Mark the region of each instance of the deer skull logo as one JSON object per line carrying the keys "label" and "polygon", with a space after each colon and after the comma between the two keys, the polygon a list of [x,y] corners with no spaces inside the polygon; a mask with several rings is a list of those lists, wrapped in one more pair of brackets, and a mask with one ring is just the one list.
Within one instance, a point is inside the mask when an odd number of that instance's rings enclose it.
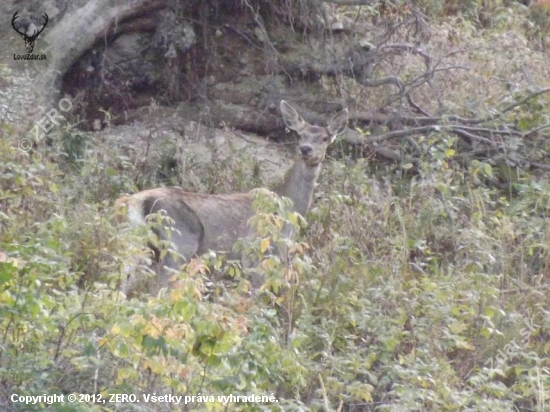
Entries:
{"label": "deer skull logo", "polygon": [[26,49],[29,54],[33,52],[35,42],[37,38],[47,25],[49,18],[45,12],[43,18],[44,19],[42,27],[39,29],[34,29],[32,34],[28,36],[27,32],[28,28],[24,31],[20,31],[21,25],[16,21],[18,17],[18,11],[16,11],[12,19],[12,26],[17,33],[19,33],[24,40]]}

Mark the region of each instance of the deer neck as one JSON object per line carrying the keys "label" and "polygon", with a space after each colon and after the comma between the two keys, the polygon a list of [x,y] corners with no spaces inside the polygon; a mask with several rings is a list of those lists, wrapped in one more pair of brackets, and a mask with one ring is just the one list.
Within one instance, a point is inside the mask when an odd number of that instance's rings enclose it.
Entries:
{"label": "deer neck", "polygon": [[282,182],[274,188],[274,192],[281,196],[289,198],[293,201],[293,210],[304,216],[309,209],[317,179],[321,169],[321,163],[315,166],[308,166],[302,159],[298,159],[294,164],[287,172]]}

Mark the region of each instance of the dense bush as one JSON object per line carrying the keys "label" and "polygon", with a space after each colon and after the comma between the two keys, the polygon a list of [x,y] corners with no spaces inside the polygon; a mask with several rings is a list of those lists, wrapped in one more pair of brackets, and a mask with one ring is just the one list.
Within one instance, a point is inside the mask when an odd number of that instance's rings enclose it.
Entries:
{"label": "dense bush", "polygon": [[[451,166],[452,153],[443,145],[427,154],[426,162],[415,177],[394,180],[365,176],[366,162],[329,162],[322,175],[321,198],[312,209],[307,236],[289,246],[289,260],[266,259],[260,267],[265,283],[261,291],[250,297],[248,277],[233,263],[213,254],[190,262],[178,276],[177,287],[152,296],[144,293],[128,301],[116,290],[126,264],[143,248],[136,243],[137,232],[112,224],[112,200],[89,194],[115,193],[104,188],[128,184],[123,172],[113,181],[99,171],[118,170],[123,159],[94,147],[80,159],[79,173],[63,174],[67,161],[53,156],[38,158],[4,145],[0,162],[1,218],[0,309],[1,331],[0,362],[1,402],[18,410],[40,410],[48,405],[20,406],[8,402],[11,394],[87,393],[108,396],[113,393],[201,395],[212,403],[195,398],[183,410],[225,410],[217,396],[242,395],[274,396],[278,402],[258,404],[234,403],[233,407],[249,410],[319,410],[329,408],[351,410],[541,410],[548,388],[547,298],[550,192],[547,181],[525,175],[508,194],[481,182],[492,173],[490,165],[474,161],[468,170]],[[249,247],[264,250],[280,230],[285,204],[264,195],[260,210],[279,211],[279,219],[260,214],[256,222],[263,235]],[[65,404],[65,410],[91,410],[88,404]],[[155,410],[172,410],[175,404],[147,404]],[[116,406],[96,404],[95,410],[107,410]],[[134,410],[148,410],[143,399]],[[146,276],[147,268],[136,267],[137,274]],[[125,411],[130,405],[121,403],[116,407]]]}
{"label": "dense bush", "polygon": [[[261,190],[258,195],[258,215],[252,220],[260,236],[239,246],[260,257],[278,238],[285,218],[301,229],[301,236],[286,245],[288,259],[270,256],[250,271],[214,253],[190,261],[176,277],[174,289],[151,293],[141,289],[129,300],[117,290],[129,270],[140,279],[155,276],[146,262],[145,231],[114,223],[112,204],[117,195],[146,187],[177,182],[173,145],[165,148],[156,172],[143,173],[130,158],[70,127],[52,132],[48,146],[20,151],[17,132],[3,122],[0,143],[0,410],[33,411],[171,410],[504,411],[547,411],[550,385],[550,311],[550,181],[547,175],[548,129],[540,129],[539,140],[515,157],[528,153],[528,161],[511,165],[494,158],[459,159],[456,138],[441,131],[418,138],[419,163],[393,166],[343,156],[326,162],[306,228],[298,216],[288,213],[288,204]],[[422,1],[414,2],[432,17],[461,16],[447,37],[486,46],[477,29],[487,29],[491,35],[525,23],[525,36],[542,48],[547,47],[548,10],[505,1]],[[445,104],[492,114],[490,105],[503,100],[489,94],[483,102],[474,92],[513,70],[502,62],[524,62],[534,80],[548,78],[535,58],[524,60],[513,41],[508,55],[495,53],[497,63],[486,65],[488,47],[472,47],[468,56],[478,69],[469,84],[458,72],[449,72],[434,80],[435,87],[457,88]],[[262,179],[258,173],[248,174],[239,155],[230,162],[213,162],[198,182],[179,182],[206,192],[257,187]],[[548,95],[543,95],[495,119],[527,130],[549,124]],[[11,395],[71,394],[90,394],[85,403],[23,405],[11,402]],[[144,395],[189,396],[187,404],[147,401]],[[101,403],[113,394],[137,394],[140,402]],[[226,402],[229,396],[264,396],[267,402]],[[508,104],[526,97],[513,89],[504,98]],[[264,281],[259,291],[250,291],[254,275]],[[540,163],[536,175],[528,166],[529,161]],[[409,13],[407,6],[386,12]],[[507,149],[516,156],[512,138]]]}

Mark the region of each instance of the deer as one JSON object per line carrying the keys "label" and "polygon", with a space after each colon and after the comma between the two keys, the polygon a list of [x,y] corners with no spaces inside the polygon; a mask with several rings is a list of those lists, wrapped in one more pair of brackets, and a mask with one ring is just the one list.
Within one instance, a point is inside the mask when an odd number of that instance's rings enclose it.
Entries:
{"label": "deer", "polygon": [[[252,204],[255,198],[255,192],[220,194],[203,194],[186,192],[178,187],[145,190],[130,196],[123,196],[116,200],[115,207],[120,220],[129,220],[132,224],[144,225],[148,215],[163,211],[173,223],[169,234],[162,230],[155,231],[159,239],[171,241],[179,255],[187,260],[210,251],[230,253],[238,239],[254,236],[254,230],[246,224],[254,214]],[[344,109],[330,119],[326,127],[313,125],[304,120],[290,104],[283,100],[279,104],[282,117],[287,128],[298,133],[300,140],[294,163],[288,170],[280,184],[273,187],[273,192],[279,196],[289,198],[292,202],[291,210],[305,216],[311,205],[314,191],[328,147],[337,136],[344,133],[348,122],[348,110]],[[162,263],[158,261],[159,251],[150,246],[158,263],[177,271],[180,263],[168,252]],[[169,277],[166,271],[160,270],[159,283],[162,288],[168,286]],[[131,287],[128,282],[122,289],[126,295]],[[288,236],[293,236],[292,231],[286,230]]]}

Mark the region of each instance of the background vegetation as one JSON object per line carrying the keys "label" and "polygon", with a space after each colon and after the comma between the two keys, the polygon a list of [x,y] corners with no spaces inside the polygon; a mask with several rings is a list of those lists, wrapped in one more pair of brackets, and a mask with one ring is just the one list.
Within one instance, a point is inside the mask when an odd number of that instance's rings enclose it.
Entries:
{"label": "background vegetation", "polygon": [[[162,184],[181,184],[191,189],[224,191],[257,187],[263,178],[242,166],[248,161],[237,153],[231,161],[212,164],[198,183],[178,181],[177,160],[168,149],[155,172],[143,173],[131,152],[123,154],[70,124],[53,130],[46,150],[21,150],[12,124],[3,121],[0,144],[0,406],[2,410],[32,411],[170,410],[457,411],[550,411],[550,261],[549,94],[521,88],[520,72],[541,89],[550,78],[548,9],[495,0],[484,2],[420,1],[416,4],[430,18],[433,40],[446,34],[479,64],[472,74],[443,73],[436,81],[459,115],[490,116],[495,129],[506,123],[535,132],[506,153],[522,157],[515,164],[492,153],[464,161],[457,135],[445,130],[418,134],[415,160],[392,164],[368,157],[340,139],[321,175],[318,197],[300,237],[291,245],[289,261],[268,257],[257,270],[265,275],[265,284],[255,296],[249,294],[249,276],[235,263],[213,254],[189,262],[177,277],[176,288],[153,295],[143,292],[128,301],[117,288],[136,255],[146,256],[142,232],[114,222],[112,203],[121,193]],[[170,394],[208,397],[208,403],[197,397],[186,405],[153,402],[18,405],[10,401],[11,393],[33,395],[61,393],[112,394]],[[262,236],[245,247],[261,251],[268,237],[276,241],[286,205],[261,192],[257,205],[259,212],[279,211],[278,218],[263,213],[255,222]],[[222,403],[217,395],[274,395],[274,403]],[[497,97],[485,92],[499,78],[519,79]],[[509,57],[491,45],[496,40],[510,39]],[[145,277],[152,275],[146,264],[131,269]],[[501,99],[516,107],[502,112]],[[2,81],[8,81],[11,72],[5,68]],[[371,101],[383,98],[372,92]]]}

